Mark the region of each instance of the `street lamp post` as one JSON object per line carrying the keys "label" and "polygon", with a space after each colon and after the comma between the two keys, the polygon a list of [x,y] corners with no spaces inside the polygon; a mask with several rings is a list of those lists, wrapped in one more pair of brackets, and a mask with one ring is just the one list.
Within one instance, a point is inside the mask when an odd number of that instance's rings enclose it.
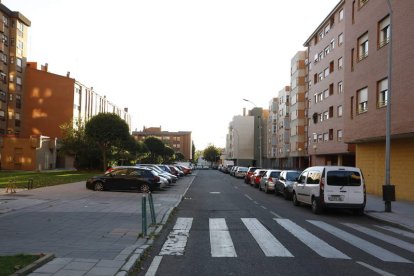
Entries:
{"label": "street lamp post", "polygon": [[[261,116],[259,116],[259,167],[262,167],[262,127]],[[243,100],[252,104],[257,108],[256,104],[251,101],[247,99],[243,99]]]}
{"label": "street lamp post", "polygon": [[392,41],[393,13],[391,5],[390,0],[387,0],[388,10],[389,8],[390,30],[389,34],[388,55],[387,74],[388,80],[388,84],[386,114],[386,132],[385,167],[385,184],[383,187],[383,198],[385,202],[385,212],[391,212],[391,201],[395,199],[395,193],[394,186],[390,182],[390,159],[391,129],[391,93],[392,85],[391,87],[392,69]]}

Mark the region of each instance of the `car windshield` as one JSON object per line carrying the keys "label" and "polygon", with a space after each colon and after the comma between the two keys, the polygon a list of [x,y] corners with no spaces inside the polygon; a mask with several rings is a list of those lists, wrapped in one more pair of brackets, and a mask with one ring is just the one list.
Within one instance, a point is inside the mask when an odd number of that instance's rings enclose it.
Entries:
{"label": "car windshield", "polygon": [[286,180],[290,181],[294,181],[297,180],[298,176],[299,178],[300,172],[288,172],[286,176]]}
{"label": "car windshield", "polygon": [[328,171],[327,174],[327,185],[336,186],[360,186],[361,184],[361,176],[359,172],[351,171]]}
{"label": "car windshield", "polygon": [[275,171],[271,172],[271,175],[269,176],[276,178],[278,178],[280,175],[280,171]]}

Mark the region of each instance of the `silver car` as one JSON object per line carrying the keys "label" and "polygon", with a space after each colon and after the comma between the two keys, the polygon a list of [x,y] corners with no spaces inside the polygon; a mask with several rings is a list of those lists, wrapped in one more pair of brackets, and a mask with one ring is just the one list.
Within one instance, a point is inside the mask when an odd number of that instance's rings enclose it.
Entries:
{"label": "silver car", "polygon": [[291,199],[292,199],[293,184],[297,179],[301,173],[301,171],[291,170],[286,170],[282,171],[279,178],[276,182],[275,191],[276,194],[280,194],[283,195],[286,200]]}
{"label": "silver car", "polygon": [[281,172],[281,170],[270,169],[263,175],[260,181],[259,188],[259,190],[263,190],[265,193],[269,193],[275,191],[275,184]]}

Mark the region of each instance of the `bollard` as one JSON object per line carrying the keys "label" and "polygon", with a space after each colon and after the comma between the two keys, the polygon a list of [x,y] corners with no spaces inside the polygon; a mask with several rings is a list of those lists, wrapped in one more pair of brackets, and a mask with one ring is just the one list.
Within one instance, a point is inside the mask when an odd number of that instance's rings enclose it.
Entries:
{"label": "bollard", "polygon": [[142,233],[144,237],[147,236],[147,223],[146,206],[146,196],[147,195],[143,194],[142,199]]}
{"label": "bollard", "polygon": [[155,213],[153,199],[152,194],[153,193],[149,192],[149,200],[150,210],[152,222],[152,225],[155,225],[156,223]]}
{"label": "bollard", "polygon": [[33,179],[31,178],[28,179],[27,189],[30,190],[28,189],[33,189]]}

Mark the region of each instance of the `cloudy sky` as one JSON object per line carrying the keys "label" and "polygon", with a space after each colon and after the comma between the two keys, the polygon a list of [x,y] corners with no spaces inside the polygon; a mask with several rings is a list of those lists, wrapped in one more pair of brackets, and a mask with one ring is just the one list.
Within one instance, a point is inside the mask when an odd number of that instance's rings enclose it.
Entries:
{"label": "cloudy sky", "polygon": [[142,130],[143,126],[159,126],[168,131],[192,131],[192,137],[197,149],[203,149],[210,143],[224,148],[228,125],[233,116],[242,114],[242,108],[252,109],[253,105],[242,100],[245,98],[264,108],[268,108],[268,103],[290,80],[290,61],[297,51],[304,50],[303,44],[340,0],[329,0],[147,0],[1,0],[10,10],[22,12],[32,23],[29,36],[28,60],[49,64],[49,72],[64,75],[70,70],[72,77],[103,95],[120,107],[128,107],[132,118],[132,129]]}

